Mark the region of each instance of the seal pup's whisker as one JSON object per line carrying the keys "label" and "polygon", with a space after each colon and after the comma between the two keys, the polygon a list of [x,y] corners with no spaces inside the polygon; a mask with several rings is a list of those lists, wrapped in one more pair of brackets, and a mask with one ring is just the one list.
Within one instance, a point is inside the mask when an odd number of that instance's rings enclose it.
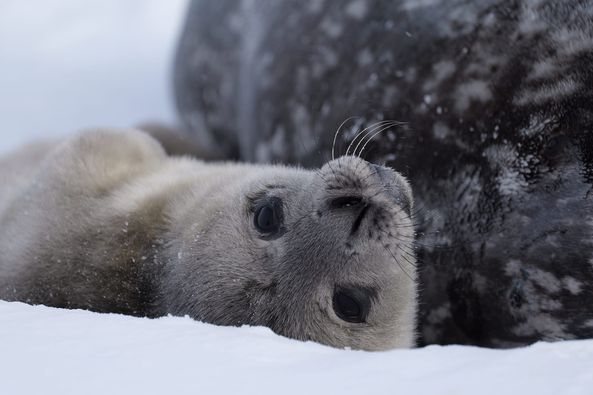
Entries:
{"label": "seal pup's whisker", "polygon": [[[415,258],[415,254],[414,247],[411,247],[407,246],[409,244],[408,241],[404,242],[398,238],[399,237],[395,235],[391,232],[388,232],[384,230],[380,229],[377,229],[381,232],[388,238],[391,238],[395,240],[401,241],[406,247],[405,248],[411,248],[411,252],[410,250],[403,250],[401,251],[406,252],[411,256]],[[400,248],[404,248],[405,247],[402,247]]]}
{"label": "seal pup's whisker", "polygon": [[361,118],[356,116],[352,116],[347,118],[339,125],[334,135],[332,146],[331,155],[333,161],[335,158],[335,147],[337,139],[342,127],[349,121],[354,119]]}
{"label": "seal pup's whisker", "polygon": [[395,256],[391,250],[384,245],[383,244],[383,248],[391,255],[395,262],[400,268],[404,274],[408,277],[410,281],[414,282],[415,281],[412,277],[404,268]]}
{"label": "seal pup's whisker", "polygon": [[[360,157],[360,154],[357,155],[356,153],[358,149],[364,142],[369,136],[371,136],[369,141],[375,136],[380,133],[391,128],[397,124],[397,122],[395,121],[390,120],[388,121],[384,121],[385,123],[381,125],[380,126],[379,128],[375,128],[367,133],[367,134],[360,139],[353,152],[353,156],[357,156]],[[366,144],[363,145],[366,146]]]}
{"label": "seal pup's whisker", "polygon": [[348,146],[345,155],[348,156],[350,155],[350,150],[358,138],[366,133],[371,133],[377,128],[379,128],[386,124],[390,122],[392,122],[388,120],[383,120],[385,121],[380,121],[370,125],[359,132],[357,133]]}
{"label": "seal pup's whisker", "polygon": [[409,257],[415,259],[416,259],[415,254],[412,254],[402,249],[398,242],[395,246],[399,249],[402,254],[402,258],[404,258],[411,266],[416,267],[417,267],[417,264],[411,262],[407,257]]}
{"label": "seal pup's whisker", "polygon": [[371,140],[379,134],[385,131],[390,129],[395,126],[399,125],[400,124],[396,122],[394,123],[389,125],[381,129],[376,132],[371,136],[370,136],[360,150],[358,154],[354,153],[355,156],[362,157],[362,154],[367,145],[371,142]]}
{"label": "seal pup's whisker", "polygon": [[425,248],[442,249],[448,249],[452,250],[457,246],[448,246],[441,244],[430,243],[422,240],[418,238],[409,238],[395,237],[393,238],[403,243],[413,243],[417,245],[419,247]]}
{"label": "seal pup's whisker", "polygon": [[[392,239],[400,242],[401,243],[396,243],[396,247],[404,254],[413,260],[417,260],[416,253],[413,249],[413,247],[412,246],[412,251],[407,250],[399,244],[403,244],[407,246],[409,243],[410,245],[409,240],[404,242],[405,241],[400,240],[398,237],[391,233],[381,229],[377,229],[377,230],[385,235],[387,239]],[[411,262],[407,262],[410,263],[412,266],[417,267],[417,265]]]}
{"label": "seal pup's whisker", "polygon": [[338,182],[338,184],[340,180],[339,180],[335,170],[334,169],[331,164],[333,162],[328,162],[327,164],[330,169],[333,176],[334,177],[333,180]]}
{"label": "seal pup's whisker", "polygon": [[368,135],[372,133],[377,129],[382,127],[387,124],[391,122],[390,120],[384,120],[372,124],[357,133],[350,143],[346,151],[345,155],[347,156],[351,155],[354,156],[356,155],[350,153],[350,149],[352,148],[359,138],[363,139]]}

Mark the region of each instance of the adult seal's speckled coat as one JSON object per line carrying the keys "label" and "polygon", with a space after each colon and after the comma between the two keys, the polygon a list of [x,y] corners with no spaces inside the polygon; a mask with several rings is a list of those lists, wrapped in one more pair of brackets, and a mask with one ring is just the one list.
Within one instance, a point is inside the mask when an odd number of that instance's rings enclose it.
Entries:
{"label": "adult seal's speckled coat", "polygon": [[346,124],[344,138],[383,118],[407,123],[378,137],[367,157],[386,161],[410,178],[423,219],[420,257],[423,262],[421,332],[425,343],[467,343],[494,346],[520,345],[538,340],[593,338],[593,1],[509,0],[451,1],[447,0],[251,1],[192,1],[178,53],[175,78],[177,100],[185,125],[214,150],[248,160],[278,160],[317,164],[327,159],[334,132],[344,119],[359,116]]}
{"label": "adult seal's speckled coat", "polygon": [[405,179],[393,171],[352,156],[335,159],[316,171],[278,166],[206,163],[191,158],[167,156],[159,143],[145,133],[132,130],[92,130],[58,143],[35,144],[0,159],[0,299],[146,316],[185,315],[220,325],[263,325],[292,338],[316,341],[334,346],[373,350],[413,346],[415,335],[416,289],[411,192]]}

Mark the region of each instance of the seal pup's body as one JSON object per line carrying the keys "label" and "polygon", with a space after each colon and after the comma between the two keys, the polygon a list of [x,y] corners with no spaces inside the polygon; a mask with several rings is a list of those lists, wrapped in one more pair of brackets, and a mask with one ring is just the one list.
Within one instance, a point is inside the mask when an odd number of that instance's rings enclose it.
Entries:
{"label": "seal pup's body", "polygon": [[1,160],[3,181],[0,208],[0,298],[54,306],[146,316],[170,314],[187,315],[208,322],[225,325],[264,325],[285,336],[339,346],[374,350],[413,346],[416,303],[416,286],[412,246],[411,193],[405,180],[395,172],[354,157],[342,157],[315,171],[284,167],[217,163],[210,164],[186,157],[168,157],[159,143],[141,131],[94,130],[60,142],[28,147]]}

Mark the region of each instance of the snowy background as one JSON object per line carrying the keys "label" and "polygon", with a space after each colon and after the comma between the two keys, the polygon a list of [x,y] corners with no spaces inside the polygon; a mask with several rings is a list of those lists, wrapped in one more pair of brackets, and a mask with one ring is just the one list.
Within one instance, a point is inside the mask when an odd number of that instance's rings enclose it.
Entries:
{"label": "snowy background", "polygon": [[67,134],[85,127],[100,126],[130,126],[146,120],[175,121],[170,82],[170,66],[187,1],[183,0],[42,0],[1,0],[0,5],[0,114],[2,121],[0,132],[0,153],[29,139],[42,136]]}
{"label": "snowy background", "polygon": [[[455,346],[373,353],[334,349],[317,344],[294,341],[277,336],[266,328],[229,328],[212,326],[187,319],[169,317],[155,320],[54,309],[0,301],[0,394],[197,394],[220,393],[295,394],[316,393],[367,394],[593,394],[593,341],[575,341],[550,344],[542,343],[526,348],[504,351]],[[127,126],[148,120],[175,121],[170,89],[170,64],[186,1],[177,0],[84,0],[1,0],[0,7],[0,111],[2,121],[0,153],[29,140],[45,136],[67,134],[84,127],[101,126]]]}

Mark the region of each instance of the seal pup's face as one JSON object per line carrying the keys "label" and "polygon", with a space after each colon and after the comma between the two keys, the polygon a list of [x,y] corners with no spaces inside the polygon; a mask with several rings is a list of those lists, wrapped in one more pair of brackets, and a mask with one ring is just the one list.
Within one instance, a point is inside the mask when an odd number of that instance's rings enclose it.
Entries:
{"label": "seal pup's face", "polygon": [[271,166],[229,165],[217,170],[211,179],[196,186],[190,198],[197,200],[179,217],[169,250],[172,261],[167,282],[168,312],[187,315],[208,322],[226,325],[265,325],[278,333],[292,338],[315,341],[338,347],[373,350],[413,346],[416,308],[416,278],[411,215],[412,199],[410,188],[402,176],[388,168],[377,166],[355,157],[345,156],[330,162],[317,171]]}

